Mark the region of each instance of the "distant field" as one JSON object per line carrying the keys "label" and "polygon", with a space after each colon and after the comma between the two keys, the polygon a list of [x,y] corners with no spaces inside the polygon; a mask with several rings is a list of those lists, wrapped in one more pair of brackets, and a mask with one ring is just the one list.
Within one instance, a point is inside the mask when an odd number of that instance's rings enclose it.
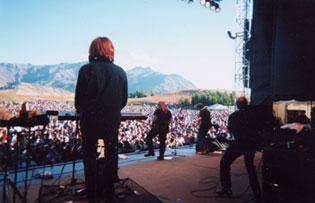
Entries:
{"label": "distant field", "polygon": [[180,91],[182,92],[177,92],[164,94],[147,97],[141,98],[129,98],[128,100],[128,104],[134,104],[153,103],[157,103],[160,101],[164,101],[165,103],[169,103],[178,104],[179,100],[182,98],[186,98],[190,100],[191,100],[192,96],[192,94],[187,92],[184,92]]}
{"label": "distant field", "polygon": [[[164,101],[167,103],[172,103],[177,104],[180,98],[184,97],[185,98],[191,99],[191,95],[185,93],[181,93],[177,92],[178,93],[172,93],[142,98],[129,98],[128,100],[128,104],[135,104],[152,103],[156,103],[160,101]],[[59,96],[48,96],[38,95],[34,96],[26,95],[6,94],[1,93],[0,96],[0,101],[23,101],[35,99],[39,99],[57,101],[64,101],[73,102],[74,98],[73,97]]]}
{"label": "distant field", "polygon": [[[211,91],[209,90],[193,89],[195,90],[186,90],[175,92],[158,95],[148,97],[140,98],[129,98],[128,100],[128,104],[135,104],[154,103],[158,103],[159,101],[163,101],[167,103],[169,103],[178,104],[180,99],[182,98],[186,98],[191,101],[192,95],[199,92],[204,91]],[[35,99],[39,99],[57,101],[64,101],[73,102],[74,100],[74,96],[58,96],[32,95],[26,95],[12,94],[0,93],[0,102],[1,100],[8,101],[22,101]],[[221,91],[219,90],[210,90],[213,91]]]}
{"label": "distant field", "polygon": [[23,101],[35,99],[39,99],[55,101],[64,101],[73,102],[74,100],[73,96],[52,96],[34,95],[24,95],[10,94],[6,94],[0,93],[0,101]]}
{"label": "distant field", "polygon": [[[169,103],[178,104],[181,98],[187,98],[190,102],[193,94],[202,92],[207,91],[216,92],[214,91],[219,91],[224,92],[224,90],[218,90],[220,89],[214,90],[195,89],[192,90],[186,90],[175,92],[158,95],[153,96],[149,97],[139,98],[130,98],[128,101],[129,104],[134,104],[153,103],[158,103],[159,101],[163,101],[167,103]],[[232,92],[230,91],[226,91],[230,94]]]}
{"label": "distant field", "polygon": [[[128,104],[135,104],[152,103],[156,103],[160,101],[164,101],[167,103],[172,103],[177,104],[180,98],[186,98],[191,99],[192,95],[188,93],[176,92],[175,93],[171,93],[153,96],[149,97],[141,98],[129,98],[128,100]],[[23,101],[35,99],[39,99],[57,101],[65,101],[72,102],[74,101],[74,97],[64,96],[47,96],[39,95],[33,96],[27,95],[7,94],[0,93],[0,101]]]}

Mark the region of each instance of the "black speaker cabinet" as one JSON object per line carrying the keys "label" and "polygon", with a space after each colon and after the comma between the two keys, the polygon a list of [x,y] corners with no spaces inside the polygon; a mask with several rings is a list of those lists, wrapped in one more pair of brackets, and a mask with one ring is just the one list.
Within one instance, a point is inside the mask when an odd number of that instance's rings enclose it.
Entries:
{"label": "black speaker cabinet", "polygon": [[264,148],[263,153],[262,182],[263,193],[265,201],[269,203],[300,202],[315,202],[315,160],[314,153],[304,150],[276,149],[268,148]]}

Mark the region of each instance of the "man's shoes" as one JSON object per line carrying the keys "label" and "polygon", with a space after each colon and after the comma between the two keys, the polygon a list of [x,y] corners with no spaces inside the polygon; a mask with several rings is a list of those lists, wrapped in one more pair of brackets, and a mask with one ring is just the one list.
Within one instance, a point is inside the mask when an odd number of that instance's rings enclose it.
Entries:
{"label": "man's shoes", "polygon": [[215,192],[219,195],[232,196],[232,192],[231,189],[222,189],[221,191],[217,191]]}
{"label": "man's shoes", "polygon": [[154,153],[149,153],[144,155],[146,157],[156,156],[155,155]]}
{"label": "man's shoes", "polygon": [[158,155],[157,160],[164,160],[164,157],[160,156],[159,157]]}
{"label": "man's shoes", "polygon": [[198,155],[207,155],[209,153],[205,152],[197,152]]}

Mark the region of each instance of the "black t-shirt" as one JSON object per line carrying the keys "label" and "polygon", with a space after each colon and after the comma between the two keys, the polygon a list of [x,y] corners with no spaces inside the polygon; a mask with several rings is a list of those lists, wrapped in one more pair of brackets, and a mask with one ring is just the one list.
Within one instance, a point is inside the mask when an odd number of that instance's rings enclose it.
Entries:
{"label": "black t-shirt", "polygon": [[248,112],[246,111],[235,111],[229,116],[228,123],[228,129],[233,135],[237,140],[241,139],[241,138],[246,136],[249,132],[248,131],[249,123],[248,116]]}
{"label": "black t-shirt", "polygon": [[261,141],[259,135],[257,131],[257,129],[255,129],[255,118],[254,120],[255,115],[251,114],[250,111],[246,110],[242,110],[240,111],[236,111],[229,116],[228,125],[228,130],[230,131],[237,141],[243,144],[248,147],[256,147],[260,142]]}
{"label": "black t-shirt", "polygon": [[157,116],[157,121],[155,123],[156,126],[159,131],[164,132],[169,132],[169,122],[172,117],[172,115],[170,111],[168,109],[165,113],[161,108],[160,110],[159,108],[155,110],[154,115],[155,116]]}
{"label": "black t-shirt", "polygon": [[199,117],[203,118],[202,119],[200,127],[200,129],[205,129],[207,130],[211,128],[211,116],[209,111],[205,108],[206,109],[202,109],[199,114]]}

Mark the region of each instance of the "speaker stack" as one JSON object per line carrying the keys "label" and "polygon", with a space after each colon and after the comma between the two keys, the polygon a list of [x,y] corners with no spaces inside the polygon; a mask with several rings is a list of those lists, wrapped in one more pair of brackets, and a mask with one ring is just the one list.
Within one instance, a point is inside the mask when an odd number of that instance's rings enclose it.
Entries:
{"label": "speaker stack", "polygon": [[263,149],[262,186],[264,197],[267,203],[302,202],[315,202],[315,162],[314,153],[309,151],[296,149],[281,149],[279,148],[275,149],[268,147]]}

